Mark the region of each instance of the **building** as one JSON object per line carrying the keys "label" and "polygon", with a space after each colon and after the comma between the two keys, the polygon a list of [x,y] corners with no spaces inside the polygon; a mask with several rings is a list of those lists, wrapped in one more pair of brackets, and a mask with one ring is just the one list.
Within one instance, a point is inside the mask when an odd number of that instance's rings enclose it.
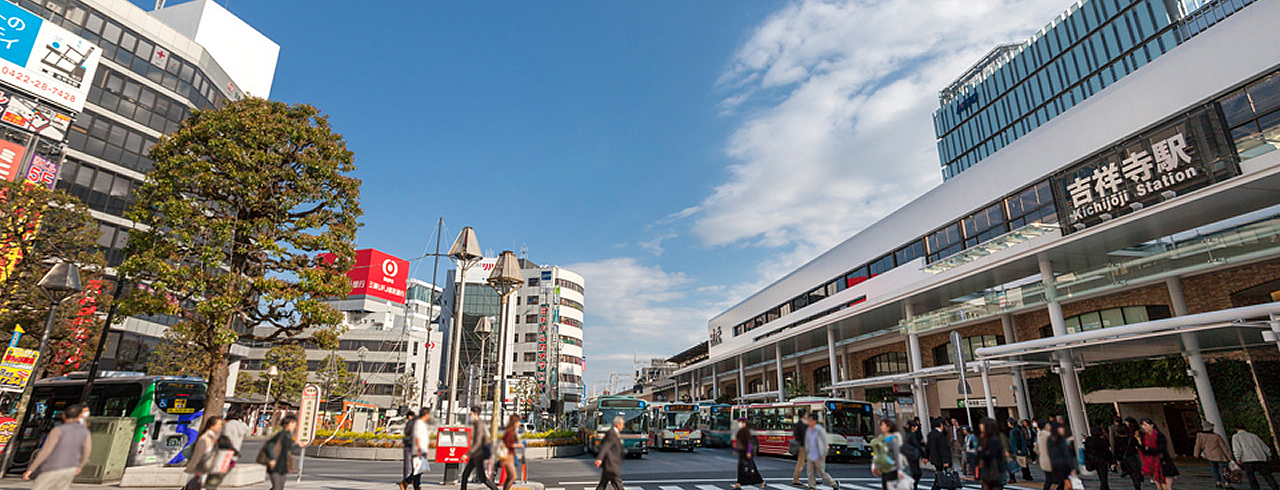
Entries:
{"label": "building", "polygon": [[[1067,416],[1075,433],[1086,433],[1086,404],[1132,416],[1154,416],[1181,454],[1202,418],[1221,429],[1237,422],[1260,423],[1241,415],[1273,402],[1260,395],[1214,396],[1225,387],[1224,373],[1264,373],[1277,368],[1280,301],[1280,177],[1280,36],[1272,21],[1280,16],[1280,0],[1188,2],[1153,0],[1086,0],[1073,6],[1030,42],[995,52],[967,74],[961,89],[943,90],[937,120],[997,110],[1021,89],[995,77],[1032,53],[1053,54],[1058,61],[1030,58],[1059,72],[1068,52],[1078,67],[1110,65],[1112,79],[1067,77],[1066,94],[1089,90],[1087,98],[1061,94],[1036,100],[1054,105],[1052,119],[1016,124],[1021,135],[988,149],[978,165],[964,164],[940,185],[708,321],[709,358],[674,371],[677,393],[699,399],[728,395],[740,401],[777,399],[800,395],[783,389],[797,379],[807,392],[882,401],[882,411],[905,416]],[[1182,381],[1152,385],[1155,369]],[[974,395],[964,396],[958,387],[962,367]],[[1134,36],[1125,41],[1111,38],[1121,25]],[[1251,429],[1260,434],[1273,433],[1265,424]],[[1117,59],[1127,75],[1116,77]],[[972,107],[958,108],[976,93]]]}
{"label": "building", "polygon": [[[580,275],[561,267],[540,265],[521,258],[525,284],[511,295],[506,324],[511,327],[504,341],[506,350],[509,354],[505,376],[508,381],[504,403],[515,410],[518,386],[530,379],[536,387],[535,407],[538,411],[556,416],[575,412],[585,392],[583,377],[585,359],[583,351],[584,281]],[[492,386],[482,386],[481,380],[494,379],[498,354],[493,348],[492,334],[477,334],[476,328],[482,318],[489,317],[491,328],[497,329],[500,306],[499,294],[485,282],[496,264],[496,257],[483,260],[466,273],[459,369],[458,406],[492,403]],[[456,269],[448,274],[442,324],[450,325],[456,299]],[[442,376],[448,377],[447,365],[443,367]]]}
{"label": "building", "polygon": [[[145,155],[162,134],[173,131],[192,109],[218,108],[228,100],[243,97],[250,85],[256,95],[268,96],[280,47],[216,3],[208,0],[196,0],[176,7],[148,12],[125,0],[61,0],[42,2],[25,0],[6,3],[6,18],[23,19],[23,25],[38,25],[44,40],[58,40],[33,49],[57,48],[39,59],[48,67],[37,70],[31,78],[40,78],[43,69],[50,78],[36,88],[3,86],[6,116],[0,144],[35,176],[83,200],[101,225],[99,242],[110,266],[118,265],[131,222],[122,217],[132,200],[132,193],[154,164]],[[103,368],[122,370],[143,370],[149,350],[159,343],[172,318],[129,318],[109,337]],[[240,346],[231,350],[233,360],[246,353]],[[41,137],[27,146],[27,137],[38,133]],[[234,375],[227,389],[234,392]]]}
{"label": "building", "polygon": [[[356,264],[348,274],[352,281],[352,292],[345,298],[333,301],[329,304],[344,314],[343,327],[347,330],[340,336],[337,350],[322,349],[313,342],[303,341],[310,382],[321,382],[316,372],[323,368],[323,361],[332,354],[339,355],[349,372],[357,376],[358,386],[346,388],[346,399],[385,409],[407,406],[416,409],[424,403],[433,406],[439,380],[438,376],[443,338],[436,322],[439,315],[439,288],[422,281],[408,278],[408,262],[373,249],[356,250]],[[263,360],[274,343],[248,343],[249,351],[246,359],[241,362],[240,371],[260,377],[269,366]],[[271,328],[264,328],[264,334],[270,332]]]}

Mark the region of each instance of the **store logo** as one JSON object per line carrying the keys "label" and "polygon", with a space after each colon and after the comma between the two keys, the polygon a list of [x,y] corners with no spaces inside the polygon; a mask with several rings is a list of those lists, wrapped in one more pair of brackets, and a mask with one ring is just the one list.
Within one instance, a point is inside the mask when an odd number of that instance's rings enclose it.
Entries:
{"label": "store logo", "polygon": [[382,265],[383,272],[386,277],[393,279],[398,275],[398,264],[392,259],[385,259]]}

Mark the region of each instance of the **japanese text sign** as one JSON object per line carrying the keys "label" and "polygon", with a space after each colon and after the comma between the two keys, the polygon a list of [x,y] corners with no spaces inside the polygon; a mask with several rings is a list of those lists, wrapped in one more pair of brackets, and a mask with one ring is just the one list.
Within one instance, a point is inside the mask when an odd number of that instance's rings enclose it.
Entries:
{"label": "japanese text sign", "polygon": [[101,51],[98,46],[57,25],[8,2],[1,2],[0,7],[0,81],[33,93],[38,97],[77,112],[83,109],[87,92],[99,63]]}
{"label": "japanese text sign", "polygon": [[0,363],[0,391],[22,392],[31,375],[39,356],[39,351],[14,347],[9,347],[6,351],[3,359]]}

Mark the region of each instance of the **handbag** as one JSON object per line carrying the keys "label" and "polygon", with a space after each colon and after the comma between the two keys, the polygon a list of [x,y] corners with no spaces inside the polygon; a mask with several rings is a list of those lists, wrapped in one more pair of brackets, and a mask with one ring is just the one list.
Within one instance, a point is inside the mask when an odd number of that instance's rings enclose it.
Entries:
{"label": "handbag", "polygon": [[236,454],[234,449],[220,449],[215,452],[213,458],[213,464],[210,470],[211,474],[224,474],[229,473],[234,465],[236,458]]}
{"label": "handbag", "polygon": [[1086,490],[1086,488],[1081,480],[1078,476],[1074,475],[1070,475],[1068,478],[1066,488],[1069,490]]}
{"label": "handbag", "polygon": [[799,441],[793,438],[794,439],[789,440],[788,449],[788,454],[798,456],[800,451],[800,445]]}
{"label": "handbag", "polygon": [[935,475],[938,488],[949,489],[959,489],[962,485],[959,474],[954,470],[949,468],[943,470]]}
{"label": "handbag", "polygon": [[898,478],[889,482],[888,487],[891,490],[915,490],[915,481],[911,476],[903,472],[898,472]]}
{"label": "handbag", "polygon": [[427,458],[423,456],[417,456],[412,459],[412,475],[423,474],[431,470],[429,462]]}
{"label": "handbag", "polygon": [[270,441],[261,448],[256,457],[255,462],[265,466],[269,464],[271,460],[271,457],[268,448],[274,446],[276,455],[279,455],[281,450],[282,442],[279,436]]}

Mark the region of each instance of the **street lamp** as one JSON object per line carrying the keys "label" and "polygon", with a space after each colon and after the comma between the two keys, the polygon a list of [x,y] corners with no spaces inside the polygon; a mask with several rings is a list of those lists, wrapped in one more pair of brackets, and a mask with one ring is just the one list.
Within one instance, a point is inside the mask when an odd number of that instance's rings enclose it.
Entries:
{"label": "street lamp", "polygon": [[[475,399],[483,405],[483,398],[485,379],[486,350],[487,342],[491,337],[493,333],[492,321],[489,316],[484,316],[476,323],[475,332],[481,341],[480,351],[479,376],[478,378],[479,382],[476,391],[478,395]],[[469,388],[468,397],[472,396]]]}
{"label": "street lamp", "polygon": [[465,279],[467,271],[484,258],[474,231],[470,226],[463,228],[448,252],[449,258],[454,261],[458,270],[456,292],[457,298],[454,315],[454,325],[450,341],[452,345],[449,372],[449,401],[444,421],[447,425],[456,412],[458,366],[459,361],[462,331],[462,315],[465,298]]}
{"label": "street lamp", "polygon": [[[65,299],[82,290],[79,271],[76,265],[66,262],[58,262],[51,267],[37,284],[50,301],[48,317],[38,347],[38,356],[31,370],[32,377],[37,374],[45,363],[47,356],[45,351],[55,324],[59,307]],[[16,416],[18,426],[13,434],[22,434],[25,427],[26,409],[31,397],[34,381],[29,379],[24,388],[20,399]],[[7,471],[12,461],[12,454],[17,451],[6,451],[0,464],[0,476]]]}
{"label": "street lamp", "polygon": [[500,294],[500,313],[497,339],[495,350],[499,353],[495,368],[499,378],[495,380],[493,389],[494,411],[491,422],[491,440],[497,440],[499,423],[502,413],[505,390],[503,389],[506,381],[505,370],[506,359],[507,311],[509,297],[525,283],[518,258],[512,251],[502,251],[493,270],[486,282]]}

